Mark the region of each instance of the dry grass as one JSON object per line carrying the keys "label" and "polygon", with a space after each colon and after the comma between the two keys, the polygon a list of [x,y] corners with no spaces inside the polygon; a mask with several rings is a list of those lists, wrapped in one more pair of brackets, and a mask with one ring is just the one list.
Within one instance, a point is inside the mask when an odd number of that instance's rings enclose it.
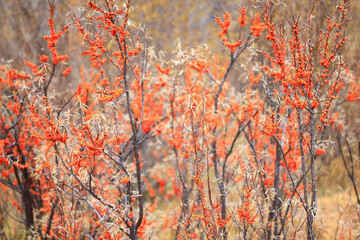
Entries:
{"label": "dry grass", "polygon": [[[329,165],[325,164],[322,168],[323,170],[323,174],[319,179],[318,216],[317,214],[318,224],[319,239],[342,239],[342,235],[346,239],[350,239],[350,233],[353,240],[360,232],[360,210],[356,203],[356,198],[350,180],[347,175],[341,159],[334,159]],[[359,184],[360,175],[356,174],[359,178],[357,179]]]}

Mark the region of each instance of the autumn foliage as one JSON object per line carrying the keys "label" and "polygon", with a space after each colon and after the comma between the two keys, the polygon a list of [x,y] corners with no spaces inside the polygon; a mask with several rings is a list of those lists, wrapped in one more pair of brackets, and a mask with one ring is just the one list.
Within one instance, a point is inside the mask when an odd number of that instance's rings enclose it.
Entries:
{"label": "autumn foliage", "polygon": [[[179,43],[167,58],[154,52],[146,32],[132,21],[133,6],[130,0],[88,1],[86,5],[71,12],[72,19],[65,24],[56,20],[57,5],[48,1],[48,32],[43,38],[48,48],[24,61],[21,69],[13,69],[10,63],[2,62],[0,69],[0,199],[0,237],[17,236],[5,230],[4,223],[14,221],[23,227],[23,237],[40,239],[318,239],[321,231],[317,217],[319,211],[317,182],[319,178],[320,158],[326,154],[333,131],[343,131],[345,107],[360,102],[360,86],[342,56],[347,41],[346,28],[348,21],[349,5],[348,1],[339,2],[336,9],[326,17],[326,27],[320,28],[316,23],[315,14],[310,10],[288,16],[285,24],[278,24],[272,15],[275,5],[270,1],[256,7],[251,5],[239,8],[236,14],[225,13],[214,19],[219,31],[213,33],[222,52],[202,46],[184,49]],[[68,51],[66,44],[76,44],[77,53]],[[342,155],[350,177],[355,178],[354,173]],[[351,231],[341,236],[354,239]]]}

